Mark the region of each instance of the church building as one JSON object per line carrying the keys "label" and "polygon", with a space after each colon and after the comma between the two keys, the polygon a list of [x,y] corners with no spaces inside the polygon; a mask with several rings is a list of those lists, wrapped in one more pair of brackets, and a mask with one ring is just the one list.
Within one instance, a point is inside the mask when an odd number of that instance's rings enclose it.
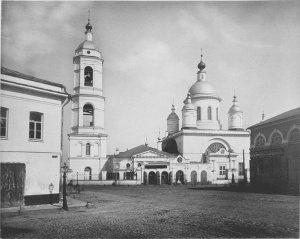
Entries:
{"label": "church building", "polygon": [[238,105],[237,98],[234,94],[233,100],[233,104],[228,112],[228,130],[223,130],[219,117],[220,113],[220,105],[221,99],[206,79],[205,64],[202,60],[201,54],[201,61],[198,65],[197,80],[191,87],[188,92],[182,110],[182,126],[179,130],[179,118],[175,111],[174,104],[172,107],[172,111],[167,120],[167,136],[161,140],[162,146],[162,150],[171,154],[181,155],[183,159],[182,163],[185,165],[184,180],[196,184],[205,184],[209,183],[216,184],[224,184],[242,182],[249,182],[249,156],[250,132],[243,130],[243,112]]}
{"label": "church building", "polygon": [[203,184],[216,184],[223,185],[242,182],[250,182],[249,161],[250,133],[243,128],[243,110],[238,105],[237,98],[234,94],[233,103],[228,112],[228,130],[223,130],[219,117],[220,113],[220,105],[221,99],[206,79],[205,65],[201,57],[201,61],[198,65],[199,70],[197,74],[197,80],[189,90],[182,109],[182,126],[179,130],[180,125],[179,118],[175,111],[174,104],[172,107],[172,111],[167,119],[167,136],[163,138],[158,137],[157,149],[148,146],[147,143],[128,150],[124,152],[118,152],[109,159],[108,179],[114,180],[120,185],[125,184],[190,184],[194,185]]}
{"label": "church building", "polygon": [[103,71],[103,59],[101,53],[93,42],[92,26],[88,20],[85,33],[87,39],[79,45],[75,51],[75,56],[73,57],[74,71],[74,87],[72,97],[72,122],[71,129],[72,131],[69,135],[69,168],[71,172],[69,174],[69,179],[90,180],[105,180],[105,175],[102,179],[102,169],[106,162],[106,148],[107,136],[104,132],[104,108],[105,98],[103,95]]}

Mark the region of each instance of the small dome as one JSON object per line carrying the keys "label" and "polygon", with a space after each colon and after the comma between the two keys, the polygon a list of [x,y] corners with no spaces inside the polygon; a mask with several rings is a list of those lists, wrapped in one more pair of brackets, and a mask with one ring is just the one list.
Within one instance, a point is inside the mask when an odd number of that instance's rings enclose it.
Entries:
{"label": "small dome", "polygon": [[242,109],[237,105],[234,105],[229,109],[228,114],[237,113],[243,113]]}
{"label": "small dome", "polygon": [[167,119],[168,120],[179,120],[179,119],[178,115],[174,112],[170,113],[170,114]]}
{"label": "small dome", "polygon": [[201,60],[202,61],[198,64],[198,68],[200,69],[201,72],[206,66],[205,63]]}
{"label": "small dome", "polygon": [[214,89],[208,82],[204,81],[196,81],[191,87],[189,91],[192,97],[204,95],[212,95],[217,96],[217,95]]}
{"label": "small dome", "polygon": [[188,102],[183,106],[182,110],[196,110],[196,109],[194,105],[194,104]]}
{"label": "small dome", "polygon": [[91,41],[87,40],[83,42],[78,46],[77,50],[84,49],[88,49],[97,50],[97,46]]}
{"label": "small dome", "polygon": [[91,31],[92,30],[92,26],[89,21],[88,22],[85,27],[87,31]]}

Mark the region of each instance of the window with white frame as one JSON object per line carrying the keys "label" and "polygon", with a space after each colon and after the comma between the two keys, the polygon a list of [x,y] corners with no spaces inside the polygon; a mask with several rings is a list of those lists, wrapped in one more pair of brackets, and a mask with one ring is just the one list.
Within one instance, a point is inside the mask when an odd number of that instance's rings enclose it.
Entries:
{"label": "window with white frame", "polygon": [[34,140],[41,140],[43,135],[42,136],[43,122],[43,114],[38,112],[30,112],[29,129],[29,139]]}
{"label": "window with white frame", "polygon": [[1,107],[1,138],[7,138],[8,136],[8,109],[4,107]]}
{"label": "window with white frame", "polygon": [[226,166],[222,165],[220,166],[219,167],[219,175],[226,175]]}

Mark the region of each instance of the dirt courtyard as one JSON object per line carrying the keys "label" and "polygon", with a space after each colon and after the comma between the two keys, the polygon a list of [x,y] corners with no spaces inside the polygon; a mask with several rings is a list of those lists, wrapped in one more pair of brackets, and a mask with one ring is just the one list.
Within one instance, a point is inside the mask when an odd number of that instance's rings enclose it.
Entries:
{"label": "dirt courtyard", "polygon": [[80,208],[67,211],[60,210],[25,212],[21,215],[15,214],[2,214],[2,238],[140,238],[248,238],[252,237],[261,238],[265,237],[272,238],[299,238],[299,196],[276,195],[255,193],[221,191],[213,190],[199,190],[182,185],[178,186],[159,186],[86,186],[80,194],[74,196],[78,199],[92,204],[90,208]]}

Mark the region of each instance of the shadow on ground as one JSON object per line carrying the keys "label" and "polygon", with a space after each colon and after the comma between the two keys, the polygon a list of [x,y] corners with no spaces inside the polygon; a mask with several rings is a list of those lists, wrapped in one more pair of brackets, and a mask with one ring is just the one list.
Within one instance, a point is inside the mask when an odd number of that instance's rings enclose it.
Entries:
{"label": "shadow on ground", "polygon": [[238,192],[257,193],[267,194],[282,195],[299,196],[299,192],[297,191],[292,191],[286,192],[278,191],[266,188],[255,188],[248,186],[207,186],[203,187],[192,187],[188,189],[195,190],[208,190],[219,191]]}
{"label": "shadow on ground", "polygon": [[26,228],[18,228],[12,227],[2,226],[1,230],[2,238],[11,237],[17,236],[19,234],[31,233],[33,230]]}

